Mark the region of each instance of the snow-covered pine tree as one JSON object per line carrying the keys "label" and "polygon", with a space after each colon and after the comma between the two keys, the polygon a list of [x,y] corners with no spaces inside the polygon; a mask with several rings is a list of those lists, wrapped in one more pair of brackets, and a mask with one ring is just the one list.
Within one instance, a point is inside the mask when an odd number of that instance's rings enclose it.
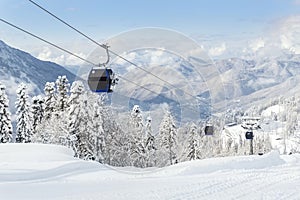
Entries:
{"label": "snow-covered pine tree", "polygon": [[66,113],[61,113],[59,118],[57,117],[52,117],[48,119],[43,119],[41,124],[38,125],[36,130],[36,134],[34,135],[33,140],[35,142],[49,144],[56,144],[61,145],[68,146],[68,142],[67,137],[68,133],[67,126],[67,115],[68,113],[64,112]]}
{"label": "snow-covered pine tree", "polygon": [[244,114],[244,113],[240,108],[236,108],[234,109],[230,109],[226,110],[225,114],[224,112],[224,117],[223,117],[225,124],[232,123],[241,123],[241,118]]}
{"label": "snow-covered pine tree", "polygon": [[93,152],[93,156],[95,159],[97,161],[101,163],[105,163],[106,144],[103,126],[103,116],[101,112],[103,107],[102,97],[101,99],[100,97],[98,101],[94,103],[93,107],[92,124],[92,137],[94,145]]}
{"label": "snow-covered pine tree", "polygon": [[214,134],[212,138],[213,138],[213,154],[216,158],[216,156],[220,156],[222,149],[222,137],[221,133],[225,125],[223,120],[219,118],[213,118],[212,121],[212,123],[214,127]]}
{"label": "snow-covered pine tree", "polygon": [[11,118],[11,114],[9,111],[9,101],[7,97],[5,89],[7,88],[2,84],[0,82],[0,143],[7,143],[12,141],[12,129]]}
{"label": "snow-covered pine tree", "polygon": [[131,131],[131,144],[130,153],[133,165],[139,167],[146,167],[147,160],[145,140],[144,130],[144,126],[142,112],[139,106],[138,105],[134,105],[131,112],[130,125]]}
{"label": "snow-covered pine tree", "polygon": [[96,158],[94,154],[95,144],[94,140],[95,140],[93,132],[93,124],[94,122],[92,120],[93,106],[88,100],[86,95],[84,95],[85,98],[81,104],[80,108],[81,107],[79,115],[80,124],[79,129],[79,137],[78,148],[80,155],[80,157],[86,160],[95,160]]}
{"label": "snow-covered pine tree", "polygon": [[156,151],[157,149],[155,143],[155,138],[152,131],[152,119],[149,115],[146,120],[145,130],[146,132],[146,141],[145,148],[147,156],[147,167],[151,167],[156,166]]}
{"label": "snow-covered pine tree", "polygon": [[56,102],[57,98],[55,92],[55,83],[53,82],[47,82],[45,85],[44,91],[45,95],[45,100],[44,98],[45,106],[45,119],[50,119],[54,112],[56,108]]}
{"label": "snow-covered pine tree", "polygon": [[131,115],[131,120],[130,122],[134,129],[135,128],[136,128],[142,136],[143,125],[144,127],[143,122],[143,118],[141,109],[139,105],[134,105],[131,112],[130,117]]}
{"label": "snow-covered pine tree", "polygon": [[184,123],[177,129],[177,133],[176,138],[178,144],[181,144],[176,146],[176,151],[177,161],[180,162],[184,162],[189,160],[188,156],[189,150],[188,152],[189,142],[189,138],[190,124],[192,123]]}
{"label": "snow-covered pine tree", "polygon": [[91,105],[92,110],[91,117],[92,124],[90,137],[93,144],[93,156],[95,160],[104,163],[117,166],[124,166],[128,165],[129,161],[129,156],[128,152],[127,147],[129,143],[127,139],[128,139],[128,135],[123,132],[119,127],[118,123],[116,123],[115,118],[112,113],[109,107],[105,103],[108,97],[107,94],[98,95],[90,94],[89,96],[89,100],[92,100]]}
{"label": "snow-covered pine tree", "polygon": [[147,148],[154,149],[155,149],[154,144],[154,138],[152,128],[152,120],[151,116],[148,116],[146,119],[145,130],[146,138],[147,138],[146,142],[147,140],[146,144]]}
{"label": "snow-covered pine tree", "polygon": [[195,124],[193,122],[190,126],[188,133],[188,155],[187,155],[189,160],[193,160],[200,159],[200,151],[199,140],[199,136],[197,132],[197,128]]}
{"label": "snow-covered pine tree", "polygon": [[75,154],[75,157],[79,157],[81,153],[80,154],[79,143],[80,143],[79,138],[80,132],[79,134],[80,120],[79,118],[81,106],[80,103],[81,99],[80,98],[83,92],[83,88],[79,87],[81,86],[75,82],[74,82],[71,87],[71,93],[70,98],[68,104],[70,105],[68,109],[68,114],[69,118],[68,125],[68,131],[69,135],[67,137],[68,143],[70,147],[72,147],[73,150]]}
{"label": "snow-covered pine tree", "polygon": [[127,166],[132,165],[130,154],[130,151],[131,137],[128,132],[124,131],[124,128],[120,126],[112,112],[109,107],[106,106],[101,108],[101,115],[103,119],[103,126],[105,141],[105,153],[104,155],[105,159],[105,163],[115,166]]}
{"label": "snow-covered pine tree", "polygon": [[31,142],[32,131],[31,120],[31,115],[28,98],[27,91],[27,86],[23,83],[22,83],[18,86],[17,93],[17,97],[16,106],[17,112],[16,110],[17,118],[17,123],[16,127],[17,129],[16,138],[16,142],[19,143],[27,143]]}
{"label": "snow-covered pine tree", "polygon": [[56,89],[58,98],[57,99],[57,107],[58,111],[65,111],[68,106],[68,94],[70,85],[68,80],[66,76],[58,76],[58,79],[56,81]]}
{"label": "snow-covered pine tree", "polygon": [[[239,135],[239,140],[237,146],[237,150],[236,154],[239,155],[247,155],[249,152],[249,146],[246,140],[244,135]],[[237,144],[232,145],[234,146]],[[231,152],[232,154],[232,151]]]}
{"label": "snow-covered pine tree", "polygon": [[177,131],[173,116],[172,115],[170,111],[166,111],[162,121],[160,125],[159,131],[161,140],[161,147],[165,148],[166,152],[168,155],[169,162],[171,165],[175,163],[176,155],[175,150],[177,143],[176,137]]}
{"label": "snow-covered pine tree", "polygon": [[69,119],[69,123],[68,127],[69,133],[69,139],[71,146],[75,152],[75,156],[80,158],[87,159],[93,159],[93,144],[91,140],[91,125],[92,121],[89,117],[90,111],[91,113],[90,105],[88,102],[87,98],[84,98],[84,92],[85,92],[83,83],[80,81],[75,81],[72,85],[70,92],[71,92],[70,98],[68,103],[70,106],[68,107]]}
{"label": "snow-covered pine tree", "polygon": [[32,124],[32,128],[33,134],[35,134],[37,130],[37,126],[41,123],[43,118],[44,118],[44,106],[45,108],[44,99],[40,96],[36,96],[32,98],[31,110],[32,114],[33,123]]}
{"label": "snow-covered pine tree", "polygon": [[262,153],[264,154],[270,152],[272,148],[271,144],[271,140],[269,134],[267,133],[261,133],[261,135],[256,135],[254,139],[255,144],[254,145],[254,152],[255,154]]}
{"label": "snow-covered pine tree", "polygon": [[[129,127],[128,118],[126,115],[126,119],[120,119],[115,116],[110,106],[105,105],[105,101],[107,100],[107,94],[105,94],[100,96],[98,103],[99,107],[98,111],[101,116],[103,123],[102,125],[104,133],[104,147],[103,152],[104,158],[104,162],[110,165],[117,166],[127,166],[132,165],[130,154],[131,136],[131,132],[128,131]],[[120,125],[121,123],[124,127]]]}
{"label": "snow-covered pine tree", "polygon": [[214,156],[213,155],[213,148],[216,148],[213,145],[213,137],[215,136],[209,135],[205,135],[204,129],[205,131],[206,124],[205,122],[201,122],[199,126],[200,128],[199,144],[201,153],[201,157],[202,159],[210,157]]}

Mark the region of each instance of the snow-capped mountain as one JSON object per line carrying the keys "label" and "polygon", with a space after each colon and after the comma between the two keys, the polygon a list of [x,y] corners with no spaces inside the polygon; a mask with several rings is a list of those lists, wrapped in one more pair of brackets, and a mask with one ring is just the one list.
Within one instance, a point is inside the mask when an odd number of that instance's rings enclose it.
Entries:
{"label": "snow-capped mountain", "polygon": [[61,66],[56,64],[52,62],[42,61],[32,56],[28,53],[22,51],[11,47],[6,44],[0,40],[0,82],[6,86],[7,90],[6,90],[10,100],[10,107],[14,110],[14,106],[17,86],[22,82],[26,84],[28,88],[28,92],[30,96],[41,94],[43,94],[43,90],[46,82],[55,82],[58,76],[66,75],[70,82],[74,81],[76,76]]}
{"label": "snow-capped mountain", "polygon": [[[241,107],[248,107],[253,104],[263,103],[281,95],[286,96],[295,95],[296,91],[300,89],[299,83],[300,81],[300,65],[299,56],[295,55],[286,55],[278,57],[258,58],[247,59],[239,58],[234,58],[218,60],[204,65],[202,60],[193,59],[185,60],[168,52],[157,50],[155,51],[143,50],[129,52],[124,56],[134,63],[148,71],[142,70],[134,66],[119,59],[115,60],[111,66],[115,71],[136,84],[133,84],[121,78],[120,85],[116,87],[116,92],[138,99],[144,102],[153,102],[157,100],[159,96],[163,96],[167,99],[174,101],[181,105],[181,109],[187,105],[191,105],[189,110],[193,109],[192,105],[196,105],[200,103],[201,107],[207,107],[206,111],[211,105],[223,111],[230,107],[238,106]],[[163,81],[154,76],[159,76]],[[151,91],[144,89],[149,88]],[[239,105],[235,104],[239,101]]]}
{"label": "snow-capped mountain", "polygon": [[[250,59],[237,58],[225,59],[208,62],[194,58],[184,59],[167,51],[155,49],[145,49],[124,53],[124,57],[142,68],[138,68],[128,63],[121,59],[113,59],[110,66],[116,73],[120,75],[120,80],[112,95],[112,102],[120,105],[124,107],[129,107],[135,104],[142,104],[143,110],[150,110],[157,109],[157,105],[165,103],[170,104],[177,116],[193,118],[205,114],[213,107],[223,111],[230,107],[248,107],[251,105],[265,102],[280,95],[286,96],[295,95],[300,88],[299,84],[300,80],[300,59],[298,55],[294,55],[284,54],[279,57],[258,57]],[[64,68],[54,63],[39,60],[24,52],[10,47],[0,40],[0,79],[2,83],[6,85],[8,94],[11,100],[11,105],[14,104],[15,91],[18,83],[23,82],[28,83],[29,90],[33,95],[42,93],[44,86],[47,81],[55,81],[59,75],[66,75],[71,83],[75,79],[75,75]],[[86,77],[89,67],[82,67],[81,71],[84,71]]]}
{"label": "snow-capped mountain", "polygon": [[225,88],[226,95],[229,101],[235,100],[239,100],[241,106],[249,106],[249,104],[254,104],[263,103],[279,96],[288,96],[295,95],[300,88],[300,64],[299,57],[295,56],[286,56],[284,57],[270,58],[246,60],[237,58],[217,61],[216,64],[221,73]]}

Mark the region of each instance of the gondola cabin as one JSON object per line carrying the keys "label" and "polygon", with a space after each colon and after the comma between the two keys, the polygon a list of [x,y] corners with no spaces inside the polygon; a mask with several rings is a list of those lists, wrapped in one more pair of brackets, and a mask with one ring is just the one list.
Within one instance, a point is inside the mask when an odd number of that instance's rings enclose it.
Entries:
{"label": "gondola cabin", "polygon": [[208,124],[207,126],[206,124],[204,131],[205,135],[209,135],[207,136],[212,135],[213,135],[214,131],[214,129],[212,125]]}
{"label": "gondola cabin", "polygon": [[96,92],[104,92],[108,93],[112,92],[112,87],[111,89],[112,83],[112,79],[113,71],[110,69],[104,68],[100,68],[98,69],[92,69],[89,74],[88,79],[88,84],[91,91]]}
{"label": "gondola cabin", "polygon": [[254,137],[253,132],[251,131],[247,131],[245,135],[246,139],[252,140]]}

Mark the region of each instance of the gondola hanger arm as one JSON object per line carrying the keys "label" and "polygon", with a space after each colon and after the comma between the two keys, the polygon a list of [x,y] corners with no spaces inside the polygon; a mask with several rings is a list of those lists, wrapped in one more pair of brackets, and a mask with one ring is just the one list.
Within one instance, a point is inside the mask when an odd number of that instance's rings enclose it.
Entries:
{"label": "gondola hanger arm", "polygon": [[107,61],[103,63],[99,63],[99,67],[105,67],[106,69],[106,66],[109,62],[110,61],[109,48],[110,46],[107,44],[103,44],[102,47],[105,48],[107,56]]}

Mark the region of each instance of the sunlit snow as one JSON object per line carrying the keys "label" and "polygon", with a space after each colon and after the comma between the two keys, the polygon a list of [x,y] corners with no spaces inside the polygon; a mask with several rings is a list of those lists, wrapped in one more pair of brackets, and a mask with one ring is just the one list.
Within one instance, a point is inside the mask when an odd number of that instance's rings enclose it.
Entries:
{"label": "sunlit snow", "polygon": [[38,199],[67,199],[78,200],[87,199],[91,200],[102,199],[150,199],[250,199],[299,199],[300,173],[300,155],[280,155],[277,151],[261,156],[248,156],[216,158],[186,162],[159,169],[140,169],[127,167],[123,168],[115,168],[90,161],[85,161],[74,158],[71,150],[61,146],[40,144],[0,144],[0,190],[1,198],[6,200],[27,199],[33,200]]}

